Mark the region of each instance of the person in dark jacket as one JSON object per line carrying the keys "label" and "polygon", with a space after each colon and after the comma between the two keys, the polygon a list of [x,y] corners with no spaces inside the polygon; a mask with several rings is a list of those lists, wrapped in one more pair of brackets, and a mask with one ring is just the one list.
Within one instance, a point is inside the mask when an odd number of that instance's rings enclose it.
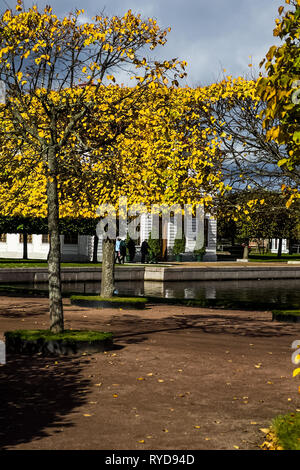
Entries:
{"label": "person in dark jacket", "polygon": [[126,244],[125,240],[121,240],[120,245],[120,263],[124,264],[125,259],[126,255]]}
{"label": "person in dark jacket", "polygon": [[146,240],[145,239],[142,243],[141,248],[141,263],[145,263],[146,262],[146,258],[148,254],[149,250],[149,246]]}
{"label": "person in dark jacket", "polygon": [[136,253],[135,242],[130,237],[127,242],[127,247],[129,255],[129,261],[132,262],[134,261],[135,253]]}

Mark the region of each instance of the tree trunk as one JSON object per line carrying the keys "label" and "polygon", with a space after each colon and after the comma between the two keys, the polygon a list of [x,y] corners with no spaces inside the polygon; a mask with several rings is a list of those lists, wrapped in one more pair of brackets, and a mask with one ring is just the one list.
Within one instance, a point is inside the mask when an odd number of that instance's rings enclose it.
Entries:
{"label": "tree trunk", "polygon": [[114,290],[115,289],[114,284],[114,280],[115,248],[115,241],[108,239],[103,239],[102,246],[102,266],[101,289],[101,297],[109,298],[113,296]]}
{"label": "tree trunk", "polygon": [[23,259],[27,260],[28,258],[28,236],[27,232],[23,232]]}
{"label": "tree trunk", "polygon": [[48,258],[49,288],[50,318],[50,331],[57,333],[64,331],[64,323],[62,299],[61,288],[61,278],[60,265],[61,257],[59,227],[59,208],[56,173],[56,156],[54,150],[50,149],[48,153],[48,164],[50,172],[50,177],[48,181],[47,190],[48,216],[48,226],[50,242],[50,248]]}
{"label": "tree trunk", "polygon": [[280,258],[282,254],[282,238],[280,238],[279,241],[278,246],[277,257]]}
{"label": "tree trunk", "polygon": [[94,237],[93,252],[93,263],[97,263],[98,259],[98,251],[99,239],[97,235],[95,233]]}

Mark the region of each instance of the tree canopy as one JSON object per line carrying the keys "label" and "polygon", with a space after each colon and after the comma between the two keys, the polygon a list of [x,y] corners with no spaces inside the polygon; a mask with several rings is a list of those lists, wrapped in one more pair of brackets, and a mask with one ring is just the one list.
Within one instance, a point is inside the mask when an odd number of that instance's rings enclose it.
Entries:
{"label": "tree canopy", "polygon": [[273,32],[274,36],[279,38],[283,41],[279,46],[273,45],[270,48],[265,58],[260,65],[264,65],[268,76],[259,78],[258,87],[258,92],[262,99],[268,104],[262,114],[264,118],[264,125],[268,131],[267,136],[280,144],[286,145],[288,150],[288,155],[279,161],[279,166],[285,166],[291,170],[299,166],[300,162],[300,130],[299,126],[300,108],[300,101],[299,97],[300,83],[299,79],[300,75],[300,0],[286,0],[286,5],[278,8],[280,18],[275,20],[276,26]]}

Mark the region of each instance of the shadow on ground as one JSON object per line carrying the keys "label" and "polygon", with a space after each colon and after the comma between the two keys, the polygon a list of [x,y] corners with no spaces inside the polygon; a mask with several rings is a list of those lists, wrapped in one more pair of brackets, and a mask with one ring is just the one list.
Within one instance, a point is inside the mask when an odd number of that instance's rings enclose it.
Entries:
{"label": "shadow on ground", "polygon": [[229,334],[252,337],[279,337],[293,334],[293,324],[273,322],[271,320],[271,313],[265,315],[263,318],[259,319],[251,313],[245,316],[245,312],[224,315],[224,313],[215,311],[209,314],[177,315],[171,316],[161,319],[142,318],[134,315],[122,315],[122,317],[114,316],[110,320],[110,328],[114,333],[115,341],[121,340],[126,343],[136,343],[141,342],[147,339],[149,335],[161,332],[179,333],[185,330],[197,330],[201,332],[216,334]]}
{"label": "shadow on ground", "polygon": [[0,449],[42,438],[52,433],[51,428],[56,428],[56,433],[58,426],[68,427],[72,426],[72,422],[67,420],[67,416],[74,408],[83,404],[87,399],[84,391],[90,382],[82,378],[80,373],[85,361],[72,358],[48,358],[25,356],[9,356],[6,364],[0,366]]}

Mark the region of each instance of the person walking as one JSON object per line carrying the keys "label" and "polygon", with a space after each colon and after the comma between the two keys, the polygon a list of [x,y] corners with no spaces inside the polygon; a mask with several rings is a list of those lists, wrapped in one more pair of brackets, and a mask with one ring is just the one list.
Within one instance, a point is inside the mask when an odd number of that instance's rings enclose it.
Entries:
{"label": "person walking", "polygon": [[142,243],[141,248],[141,263],[145,263],[146,262],[146,258],[148,254],[149,250],[149,246],[146,240],[145,239]]}
{"label": "person walking", "polygon": [[126,244],[125,240],[121,240],[120,243],[120,263],[124,264],[126,255]]}
{"label": "person walking", "polygon": [[118,237],[115,244],[115,264],[118,261],[120,264],[120,247],[121,239]]}

